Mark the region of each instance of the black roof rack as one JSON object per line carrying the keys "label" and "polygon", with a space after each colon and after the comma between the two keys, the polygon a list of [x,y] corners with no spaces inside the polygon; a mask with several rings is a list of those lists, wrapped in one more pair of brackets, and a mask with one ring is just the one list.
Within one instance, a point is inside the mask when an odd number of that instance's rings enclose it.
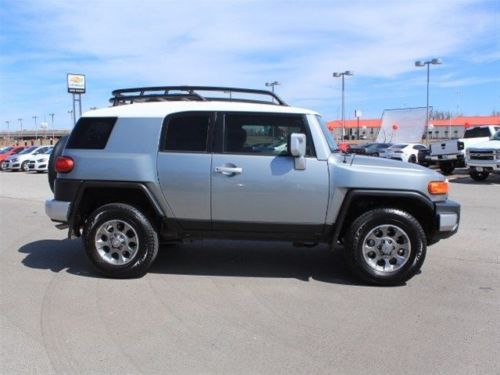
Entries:
{"label": "black roof rack", "polygon": [[[228,87],[196,86],[160,86],[156,87],[147,87],[120,89],[112,91],[113,96],[109,101],[115,106],[125,104],[148,102],[171,101],[223,101],[246,102],[264,104],[270,104],[286,106],[288,105],[275,94],[271,91]],[[234,97],[234,94],[247,94],[259,96],[259,95],[270,98],[270,100],[264,100],[241,97]],[[224,97],[200,95],[199,91],[204,92],[218,92],[229,96]]]}

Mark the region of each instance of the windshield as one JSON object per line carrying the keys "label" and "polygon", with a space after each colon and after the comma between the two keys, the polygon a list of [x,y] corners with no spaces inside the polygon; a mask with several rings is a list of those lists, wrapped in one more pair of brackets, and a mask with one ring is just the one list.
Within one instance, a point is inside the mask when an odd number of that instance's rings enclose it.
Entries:
{"label": "windshield", "polygon": [[30,153],[37,148],[35,145],[34,147],[30,147],[25,149],[18,154],[20,155],[24,154],[28,154]]}
{"label": "windshield", "polygon": [[47,150],[42,154],[51,154],[51,153],[53,150],[53,148],[50,148]]}
{"label": "windshield", "polygon": [[14,148],[12,146],[8,146],[8,147],[3,148],[0,150],[0,154],[3,154],[8,152]]}
{"label": "windshield", "polygon": [[335,152],[338,151],[338,147],[331,133],[328,129],[324,120],[322,120],[321,116],[317,115],[316,116],[317,121],[320,125],[321,129],[331,151],[331,152]]}
{"label": "windshield", "polygon": [[500,141],[500,130],[498,131],[494,134],[492,138],[493,140],[497,140]]}

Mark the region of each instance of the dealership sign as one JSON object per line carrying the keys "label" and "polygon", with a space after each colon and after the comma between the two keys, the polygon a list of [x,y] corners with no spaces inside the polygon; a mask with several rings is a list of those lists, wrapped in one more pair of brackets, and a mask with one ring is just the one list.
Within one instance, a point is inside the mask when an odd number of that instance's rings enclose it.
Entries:
{"label": "dealership sign", "polygon": [[85,75],[79,74],[73,74],[69,73],[68,75],[67,73],[67,83],[68,93],[76,93],[80,94],[85,93]]}

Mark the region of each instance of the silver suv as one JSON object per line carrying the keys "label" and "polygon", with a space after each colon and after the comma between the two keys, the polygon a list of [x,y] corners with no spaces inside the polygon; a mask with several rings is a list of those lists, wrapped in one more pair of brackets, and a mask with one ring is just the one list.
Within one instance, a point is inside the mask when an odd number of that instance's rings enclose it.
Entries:
{"label": "silver suv", "polygon": [[343,245],[346,260],[353,272],[368,283],[390,285],[403,283],[418,272],[424,260],[427,246],[454,234],[459,226],[460,205],[447,199],[448,183],[442,175],[422,167],[390,160],[341,153],[318,114],[312,111],[288,106],[275,94],[267,91],[231,88],[180,86],[114,90],[111,107],[88,112],[79,120],[68,139],[60,141],[51,156],[49,179],[55,198],[46,202],[46,213],[61,228],[69,228],[69,237],[82,237],[88,257],[100,271],[111,277],[135,277],[143,275],[153,263],[161,243],[203,238],[277,240],[305,244],[327,243],[331,246]]}

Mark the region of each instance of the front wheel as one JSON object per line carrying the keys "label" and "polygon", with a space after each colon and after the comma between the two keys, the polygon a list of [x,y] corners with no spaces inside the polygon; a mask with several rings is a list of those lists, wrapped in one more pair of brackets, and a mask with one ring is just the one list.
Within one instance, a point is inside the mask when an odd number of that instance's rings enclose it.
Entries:
{"label": "front wheel", "polygon": [[480,172],[475,169],[471,169],[469,172],[470,177],[474,180],[477,181],[483,181],[489,176],[489,172],[486,171]]}
{"label": "front wheel", "polygon": [[90,260],[98,270],[107,276],[118,278],[126,278],[139,277],[145,274],[156,258],[159,246],[158,234],[147,217],[136,208],[126,204],[113,203],[104,205],[95,210],[85,222],[83,233],[83,239],[86,252]]}
{"label": "front wheel", "polygon": [[24,161],[21,166],[21,170],[25,172],[28,172],[29,170],[28,161]]}
{"label": "front wheel", "polygon": [[410,214],[402,210],[390,208],[378,208],[364,213],[352,222],[345,236],[345,254],[347,262],[354,274],[370,284],[383,285],[400,285],[414,276],[420,269],[424,261],[426,253],[426,235],[419,222]]}

